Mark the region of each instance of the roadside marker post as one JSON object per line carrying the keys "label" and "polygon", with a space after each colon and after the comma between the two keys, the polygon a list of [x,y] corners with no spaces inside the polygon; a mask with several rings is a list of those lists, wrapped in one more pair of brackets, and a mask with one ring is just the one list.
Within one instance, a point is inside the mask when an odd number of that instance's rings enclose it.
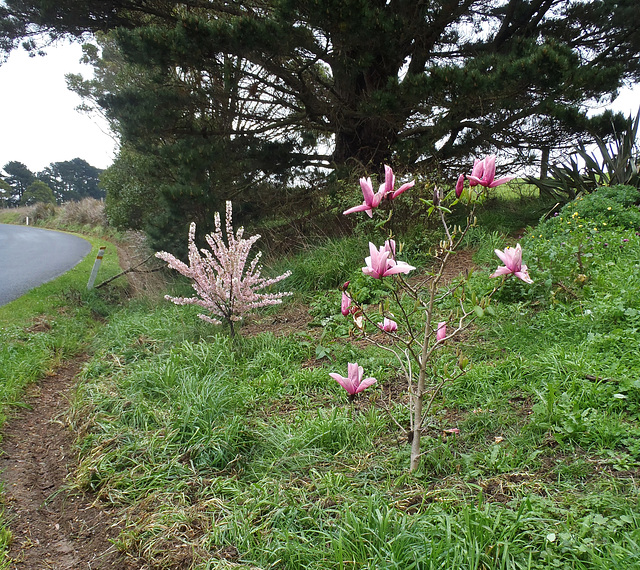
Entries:
{"label": "roadside marker post", "polygon": [[92,289],[100,266],[103,258],[104,252],[106,250],[106,246],[101,246],[93,266],[92,270],[87,286],[88,290]]}

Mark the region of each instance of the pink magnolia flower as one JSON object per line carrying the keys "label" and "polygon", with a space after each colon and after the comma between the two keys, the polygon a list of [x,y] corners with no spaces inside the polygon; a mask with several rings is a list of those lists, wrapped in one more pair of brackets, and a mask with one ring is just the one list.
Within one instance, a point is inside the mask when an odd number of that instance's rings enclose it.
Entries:
{"label": "pink magnolia flower", "polygon": [[396,244],[395,240],[391,239],[385,241],[385,245],[384,246],[385,250],[389,251],[391,259],[395,259],[396,255]]}
{"label": "pink magnolia flower", "polygon": [[344,290],[342,293],[341,307],[341,311],[343,316],[347,316],[349,314],[352,300],[349,296]]}
{"label": "pink magnolia flower", "polygon": [[357,206],[347,209],[342,214],[346,215],[360,211],[364,211],[372,218],[372,210],[380,205],[385,198],[392,200],[410,188],[414,186],[415,181],[406,183],[396,190],[394,190],[395,182],[395,176],[390,166],[385,165],[385,183],[381,185],[377,193],[374,193],[372,182],[370,177],[360,179],[360,183],[364,198],[364,202]]}
{"label": "pink magnolia flower", "polygon": [[455,192],[456,198],[460,198],[464,188],[464,182],[465,178],[464,174],[460,174],[455,187]]}
{"label": "pink magnolia flower", "polygon": [[330,376],[340,384],[347,392],[351,399],[356,395],[377,382],[377,380],[373,377],[362,379],[363,373],[363,368],[356,363],[348,363],[348,375],[346,378],[336,373],[330,373]]}
{"label": "pink magnolia flower", "polygon": [[446,322],[444,321],[440,321],[442,322],[438,322],[437,328],[436,337],[437,342],[440,342],[444,340],[446,336]]}
{"label": "pink magnolia flower", "polygon": [[360,205],[350,208],[343,212],[343,215],[347,215],[355,212],[364,211],[371,217],[373,216],[372,211],[375,208],[379,206],[386,193],[386,189],[385,184],[381,186],[378,192],[374,194],[372,183],[370,178],[363,178],[360,179],[360,183],[364,198],[364,202]]}
{"label": "pink magnolia flower", "polygon": [[473,168],[471,176],[467,176],[470,186],[473,187],[478,184],[477,180],[483,177],[485,165],[485,160],[475,159]]}
{"label": "pink magnolia flower", "polygon": [[513,274],[526,283],[533,283],[533,280],[529,276],[527,266],[522,263],[522,250],[520,244],[518,243],[515,248],[508,247],[503,251],[496,249],[495,253],[505,265],[497,268],[496,272],[491,275],[491,277],[496,277],[502,275],[508,275]]}
{"label": "pink magnolia flower", "polygon": [[382,330],[386,332],[394,332],[396,331],[398,327],[396,322],[389,318],[385,317],[383,322],[382,323],[378,323],[378,327]]}
{"label": "pink magnolia flower", "polygon": [[378,249],[373,243],[369,242],[370,252],[370,256],[365,259],[366,266],[362,268],[362,272],[366,275],[379,279],[386,276],[402,273],[407,273],[416,268],[406,263],[393,259],[392,247],[395,245],[392,240],[388,240],[386,244]]}
{"label": "pink magnolia flower", "polygon": [[481,160],[476,160],[472,170],[472,174],[467,176],[470,186],[480,185],[489,188],[493,188],[509,181],[516,177],[506,177],[495,180],[495,165],[496,155],[490,155]]}
{"label": "pink magnolia flower", "polygon": [[385,196],[390,200],[394,199],[407,190],[415,185],[415,181],[411,181],[402,185],[396,190],[394,190],[395,182],[395,176],[390,166],[384,165],[385,171]]}

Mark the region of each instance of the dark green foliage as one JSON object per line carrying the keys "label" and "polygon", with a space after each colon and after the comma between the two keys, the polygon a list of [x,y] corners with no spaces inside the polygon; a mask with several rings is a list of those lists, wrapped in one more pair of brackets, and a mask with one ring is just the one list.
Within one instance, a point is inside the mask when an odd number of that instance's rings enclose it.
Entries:
{"label": "dark green foliage", "polygon": [[37,203],[56,204],[56,198],[52,189],[47,184],[40,180],[36,180],[27,187],[21,198],[20,205],[32,205]]}
{"label": "dark green foliage", "polygon": [[9,199],[10,205],[16,205],[20,203],[23,194],[29,186],[35,181],[36,177],[23,163],[16,161],[9,161],[3,168],[6,174],[3,178],[6,183],[11,187],[11,195]]}
{"label": "dark green foliage", "polygon": [[17,161],[12,161],[6,164],[3,168],[6,173],[3,180],[10,188],[9,205],[32,203],[43,199],[35,200],[30,196],[28,202],[23,199],[23,195],[29,186],[36,181],[45,185],[53,192],[54,202],[78,201],[84,198],[104,198],[105,192],[99,186],[99,178],[101,170],[90,165],[84,159],[76,158],[70,161],[52,163],[41,172],[35,174],[29,170],[27,166]]}
{"label": "dark green foliage", "polygon": [[[251,216],[271,214],[295,204],[305,217],[323,203],[307,177],[316,167],[335,169],[341,178],[351,171],[375,175],[385,162],[426,173],[439,168],[449,177],[468,165],[468,156],[489,150],[512,149],[526,161],[537,149],[573,143],[586,133],[606,136],[611,121],[585,115],[583,103],[615,92],[625,81],[640,77],[640,19],[634,0],[603,0],[559,3],[524,0],[438,0],[433,2],[340,0],[275,0],[268,2],[135,2],[131,0],[90,1],[7,0],[0,32],[0,47],[8,48],[42,30],[56,36],[99,31],[103,54],[94,48],[89,58],[96,66],[96,79],[87,81],[72,77],[73,87],[107,115],[124,142],[154,161],[155,185],[174,220],[206,222],[225,199],[243,202]],[[285,185],[297,189],[282,205]],[[168,226],[156,226],[153,231],[164,236]]]}
{"label": "dark green foliage", "polygon": [[11,196],[11,187],[8,183],[1,179],[0,180],[0,208],[8,207]]}
{"label": "dark green foliage", "polygon": [[79,157],[68,161],[52,163],[41,172],[37,174],[38,179],[46,183],[54,192],[59,203],[70,201],[77,201],[87,198],[101,199],[105,197],[105,191],[99,185],[101,170],[92,166]]}
{"label": "dark green foliage", "polygon": [[106,192],[105,212],[110,225],[120,230],[125,230],[129,229],[140,230],[144,228],[149,217],[158,216],[159,212],[158,198],[156,188],[147,177],[150,169],[145,157],[123,145],[113,165],[106,169],[101,176],[101,183]]}
{"label": "dark green foliage", "polygon": [[[402,162],[453,160],[489,143],[499,147],[522,146],[524,138],[537,145],[601,126],[598,119],[589,121],[575,103],[617,88],[621,74],[637,71],[632,61],[619,57],[637,48],[630,39],[617,39],[621,51],[606,65],[584,65],[570,39],[579,28],[591,27],[594,32],[592,48],[606,50],[613,36],[632,24],[620,18],[604,25],[599,10],[624,11],[620,3],[601,2],[597,11],[566,8],[564,14],[551,16],[546,7],[513,1],[491,11],[478,6],[476,14],[468,5],[361,2],[293,2],[281,0],[262,7],[259,19],[249,11],[217,14],[218,7],[184,12],[155,11],[153,23],[133,30],[119,30],[115,39],[127,63],[149,69],[153,89],[112,92],[101,104],[121,118],[120,124],[127,132],[134,124],[130,112],[147,125],[144,113],[155,114],[155,121],[174,134],[242,135],[257,149],[266,141],[281,146],[297,166],[313,159],[328,163],[315,146],[317,136],[336,136],[332,163],[379,167],[397,152]],[[466,36],[460,24],[468,18],[479,27],[482,19],[491,22],[486,35]],[[457,44],[447,59],[435,55],[439,45]],[[437,107],[450,108],[431,126],[431,111]],[[196,129],[188,125],[193,109],[202,108]],[[519,115],[523,107],[530,111],[526,120]],[[280,166],[279,161],[271,161],[269,172]]]}

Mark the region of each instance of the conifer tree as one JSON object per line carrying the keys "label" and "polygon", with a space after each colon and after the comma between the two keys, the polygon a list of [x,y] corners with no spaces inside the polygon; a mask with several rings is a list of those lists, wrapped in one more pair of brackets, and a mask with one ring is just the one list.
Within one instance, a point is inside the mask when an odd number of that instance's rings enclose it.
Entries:
{"label": "conifer tree", "polygon": [[640,14],[636,0],[336,0],[186,0],[182,2],[123,0],[6,0],[0,11],[0,46],[9,49],[24,40],[35,50],[34,34],[46,32],[56,37],[108,32],[114,55],[125,63],[111,83],[103,75],[88,93],[116,126],[123,142],[156,159],[159,171],[166,172],[163,196],[169,213],[190,219],[178,210],[189,202],[193,214],[207,220],[224,200],[255,191],[258,181],[286,181],[313,167],[381,173],[384,162],[416,171],[438,168],[451,175],[464,158],[482,151],[510,151],[524,159],[596,134],[606,136],[611,124],[625,119],[607,114],[588,118],[586,103],[610,99],[622,85],[640,79]]}
{"label": "conifer tree", "polygon": [[[409,0],[315,0],[140,2],[133,0],[88,1],[7,0],[0,31],[6,47],[45,29],[56,35],[115,29],[118,45],[128,62],[153,68],[156,90],[116,93],[104,103],[122,114],[125,130],[137,120],[129,115],[133,106],[144,124],[151,121],[148,113],[155,109],[156,121],[149,128],[157,133],[161,122],[179,137],[181,126],[205,139],[225,135],[245,140],[266,163],[278,168],[279,150],[289,147],[286,155],[297,164],[381,166],[384,161],[428,163],[449,161],[483,147],[508,148],[544,143],[551,137],[568,137],[592,128],[581,104],[615,92],[624,82],[640,78],[640,18],[635,0],[578,0],[567,3],[549,0],[438,0],[426,3]],[[200,112],[206,104],[215,109],[216,121],[181,125],[178,117],[188,116],[195,104]],[[320,142],[328,143],[331,153],[322,152]],[[164,108],[172,109],[164,123]]]}

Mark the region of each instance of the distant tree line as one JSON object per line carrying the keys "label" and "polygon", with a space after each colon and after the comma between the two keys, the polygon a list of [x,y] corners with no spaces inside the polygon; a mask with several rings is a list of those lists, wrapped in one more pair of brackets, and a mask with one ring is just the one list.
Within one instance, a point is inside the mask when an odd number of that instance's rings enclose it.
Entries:
{"label": "distant tree line", "polygon": [[60,204],[71,201],[78,201],[89,197],[103,200],[106,191],[99,185],[102,170],[92,166],[83,159],[77,158],[69,161],[55,162],[46,167],[40,172],[34,173],[25,165],[18,161],[10,161],[5,164],[0,172],[0,207],[13,207],[33,204],[39,202],[43,203]]}

